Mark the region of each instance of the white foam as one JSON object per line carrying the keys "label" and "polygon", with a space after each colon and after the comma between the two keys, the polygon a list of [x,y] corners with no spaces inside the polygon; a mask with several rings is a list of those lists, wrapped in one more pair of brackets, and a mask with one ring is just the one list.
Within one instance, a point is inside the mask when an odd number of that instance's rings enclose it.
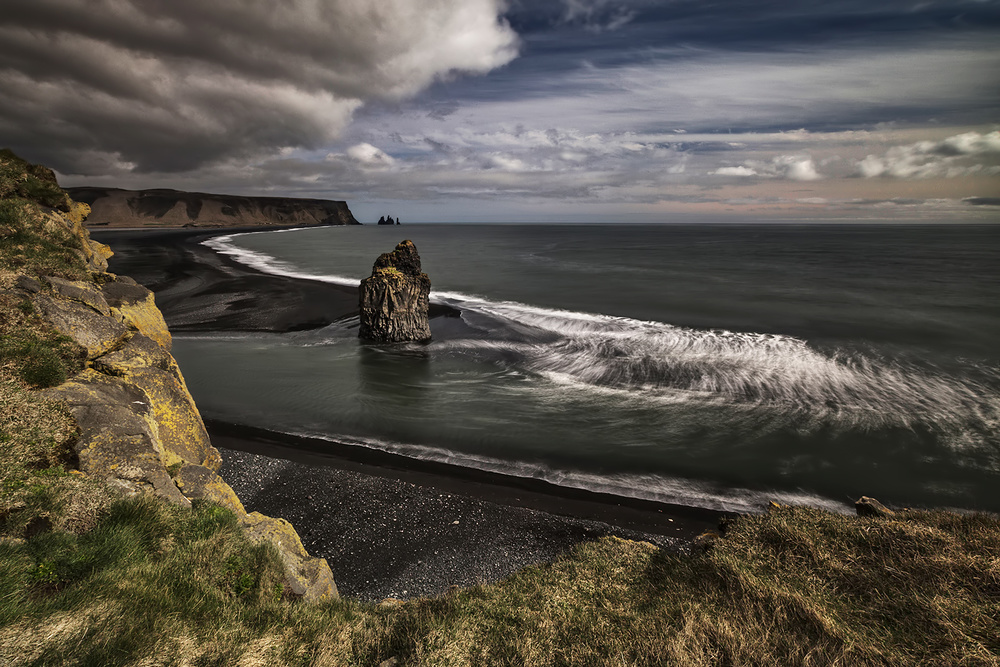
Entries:
{"label": "white foam", "polygon": [[243,248],[232,243],[233,239],[242,236],[265,233],[278,233],[296,231],[303,228],[292,229],[267,232],[251,232],[221,236],[211,238],[201,243],[206,246],[243,264],[262,272],[275,275],[355,287],[359,285],[361,279],[345,276],[307,273],[300,270],[291,264],[277,259],[265,253]]}
{"label": "white foam", "polygon": [[722,511],[745,512],[759,512],[765,510],[769,501],[775,501],[783,504],[804,505],[841,513],[853,513],[853,506],[804,491],[763,491],[744,488],[727,488],[701,481],[650,474],[624,474],[602,475],[575,470],[557,469],[544,464],[513,461],[438,448],[374,439],[306,432],[289,434],[385,452],[417,460],[446,464],[514,477],[538,480],[562,487],[662,503]]}
{"label": "white foam", "polygon": [[[631,392],[636,399],[665,398],[676,402],[680,390],[702,400],[721,399],[735,403],[776,404],[780,409],[811,413],[816,420],[833,420],[845,426],[878,428],[889,425],[911,427],[917,423],[954,426],[958,430],[971,423],[984,431],[992,431],[1000,418],[1000,398],[996,390],[971,379],[841,351],[827,354],[813,348],[804,341],[790,336],[682,328],[662,323],[611,316],[546,309],[509,302],[491,302],[474,299],[454,304],[467,312],[495,319],[497,336],[509,329],[523,336],[515,341],[482,340],[442,341],[442,349],[517,351],[527,369],[551,380],[583,390]],[[1000,384],[1000,370],[978,367],[976,372]]]}

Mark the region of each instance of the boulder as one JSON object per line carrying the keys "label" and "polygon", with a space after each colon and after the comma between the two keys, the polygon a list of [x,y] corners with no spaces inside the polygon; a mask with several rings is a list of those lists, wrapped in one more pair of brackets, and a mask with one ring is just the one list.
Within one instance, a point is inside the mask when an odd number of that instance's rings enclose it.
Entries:
{"label": "boulder", "polygon": [[38,294],[42,289],[42,285],[36,280],[28,276],[23,275],[16,277],[15,286],[19,289],[28,294]]}
{"label": "boulder", "polygon": [[58,332],[70,337],[87,351],[88,360],[99,357],[121,346],[133,334],[126,326],[110,317],[105,317],[88,305],[78,302],[51,298],[47,295],[39,293],[32,296],[34,303]]}
{"label": "boulder", "polygon": [[855,502],[855,507],[857,516],[862,517],[892,517],[896,513],[886,507],[876,499],[867,496],[863,496]]}
{"label": "boulder", "polygon": [[203,499],[219,504],[233,511],[241,519],[246,516],[245,508],[233,489],[214,471],[204,466],[196,465],[183,465],[173,479],[185,497],[192,500]]}
{"label": "boulder", "polygon": [[285,583],[289,592],[308,601],[337,598],[339,595],[330,569],[325,559],[309,555],[291,524],[283,519],[269,517],[254,511],[243,518],[242,523],[247,535],[252,542],[259,543],[266,540],[271,542],[278,548],[286,567]]}
{"label": "boulder", "polygon": [[42,279],[51,286],[54,292],[68,299],[82,303],[90,307],[105,317],[110,316],[110,308],[102,293],[93,283],[81,281],[72,281],[56,277],[49,276]]}
{"label": "boulder", "polygon": [[217,471],[221,465],[221,457],[211,443],[196,405],[187,388],[180,370],[172,356],[156,342],[141,334],[136,334],[119,350],[94,360],[93,367],[103,373],[119,377],[141,388],[148,397],[153,419],[157,422],[159,438],[163,453],[164,465],[169,466],[181,463],[199,465]]}
{"label": "boulder", "polygon": [[167,350],[171,350],[172,338],[161,312],[156,306],[153,293],[127,276],[117,276],[103,285],[102,292],[107,302],[112,308],[112,314],[121,322],[155,341]]}
{"label": "boulder", "polygon": [[406,240],[396,246],[393,252],[382,254],[375,262],[371,276],[361,281],[360,294],[360,338],[381,343],[430,340],[431,336],[429,324],[429,304],[430,278],[422,272],[419,255],[412,241]]}
{"label": "boulder", "polygon": [[103,273],[107,271],[108,265],[108,259],[114,254],[108,245],[88,239],[84,247],[84,256],[91,271],[97,273]]}
{"label": "boulder", "polygon": [[163,465],[163,454],[159,441],[158,425],[153,417],[149,397],[139,388],[123,380],[88,369],[69,382],[44,392],[47,396],[64,401],[80,427],[80,436],[74,446],[79,462],[79,469],[86,474],[108,481],[130,493],[150,491],[180,505],[190,506],[190,501],[181,494]]}

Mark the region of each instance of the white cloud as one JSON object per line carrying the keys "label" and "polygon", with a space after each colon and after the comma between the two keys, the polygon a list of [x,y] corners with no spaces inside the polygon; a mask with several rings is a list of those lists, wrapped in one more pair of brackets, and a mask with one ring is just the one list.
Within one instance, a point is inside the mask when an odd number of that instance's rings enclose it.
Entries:
{"label": "white cloud", "polygon": [[[474,123],[480,128],[522,123],[526,132],[572,127],[581,134],[618,134],[642,128],[658,128],[664,139],[694,141],[704,132],[733,129],[733,141],[755,141],[753,134],[736,128],[773,127],[796,128],[780,133],[784,142],[806,143],[816,138],[801,126],[846,118],[893,117],[902,101],[917,108],[964,107],[989,104],[982,91],[995,88],[995,78],[989,72],[1000,70],[1000,50],[969,49],[933,48],[901,52],[818,49],[809,53],[739,53],[699,52],[681,47],[651,51],[641,64],[601,67],[581,67],[552,77],[520,77],[517,86],[495,97],[479,99],[449,115],[440,130]],[[677,129],[687,130],[687,134],[678,137]]]}
{"label": "white cloud", "polygon": [[487,168],[493,168],[502,170],[516,172],[529,170],[528,165],[522,160],[506,155],[491,155],[487,160]]}
{"label": "white cloud", "polygon": [[348,157],[364,165],[377,167],[390,166],[394,164],[395,160],[382,150],[368,143],[361,143],[348,148],[346,152]]}
{"label": "white cloud", "polygon": [[992,154],[1000,154],[1000,131],[995,131],[985,135],[975,132],[969,132],[947,138],[932,148],[935,152],[946,153],[952,152],[963,155]]}
{"label": "white cloud", "polygon": [[710,172],[711,175],[746,177],[759,175],[754,169],[744,166],[735,166],[733,167],[722,167]]}
{"label": "white cloud", "polygon": [[1000,174],[1000,130],[985,134],[968,132],[952,136],[940,141],[921,141],[906,145],[892,147],[882,155],[870,154],[857,163],[857,173],[865,178],[886,177],[905,179],[952,178],[981,174]]}
{"label": "white cloud", "polygon": [[563,0],[564,7],[563,22],[581,24],[586,28],[593,31],[616,30],[630,23],[636,17],[637,12],[624,6],[615,0]]}
{"label": "white cloud", "polygon": [[858,163],[858,169],[860,174],[866,178],[870,178],[880,176],[886,172],[886,162],[874,155],[869,155]]}
{"label": "white cloud", "polygon": [[816,171],[814,163],[811,158],[797,159],[799,158],[792,158],[783,163],[784,168],[784,177],[791,180],[804,181],[818,180],[821,176]]}
{"label": "white cloud", "polygon": [[818,180],[822,177],[817,173],[814,162],[810,157],[784,155],[775,157],[767,161],[763,160],[748,160],[743,165],[722,167],[709,172],[710,175],[743,177],[756,176],[802,181]]}

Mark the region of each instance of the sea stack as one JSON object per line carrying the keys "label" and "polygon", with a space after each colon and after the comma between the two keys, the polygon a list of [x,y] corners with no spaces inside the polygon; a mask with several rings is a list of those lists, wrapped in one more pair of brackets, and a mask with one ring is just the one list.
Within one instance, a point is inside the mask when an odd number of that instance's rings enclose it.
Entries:
{"label": "sea stack", "polygon": [[382,254],[375,262],[371,276],[363,280],[360,287],[360,323],[359,338],[381,343],[430,340],[431,336],[428,313],[429,303],[430,279],[421,269],[421,262],[415,245],[408,239],[397,245],[394,251]]}

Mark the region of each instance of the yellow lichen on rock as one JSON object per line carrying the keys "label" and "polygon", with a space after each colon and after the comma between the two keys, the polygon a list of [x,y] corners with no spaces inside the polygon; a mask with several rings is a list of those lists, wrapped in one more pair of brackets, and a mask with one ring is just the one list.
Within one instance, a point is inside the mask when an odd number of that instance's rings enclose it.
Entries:
{"label": "yellow lichen on rock", "polygon": [[47,228],[51,225],[67,229],[75,236],[79,243],[82,257],[90,271],[98,273],[106,271],[108,267],[107,261],[113,254],[109,246],[90,239],[89,232],[83,224],[91,210],[89,204],[78,202],[72,202],[68,212],[53,211],[46,216],[44,222]]}
{"label": "yellow lichen on rock", "polygon": [[68,299],[85,304],[104,316],[110,315],[110,308],[102,293],[92,282],[67,280],[56,277],[47,277],[42,280],[49,285],[55,293]]}
{"label": "yellow lichen on rock", "polygon": [[102,291],[109,305],[113,316],[128,327],[154,340],[165,349],[169,351],[172,345],[172,338],[162,314],[156,306],[153,293],[130,278],[106,273],[108,280],[102,287]]}
{"label": "yellow lichen on rock", "polygon": [[153,295],[151,292],[145,299],[132,303],[122,304],[119,309],[126,324],[155,341],[166,349],[170,349],[172,345],[172,338],[162,315],[155,304]]}
{"label": "yellow lichen on rock", "polygon": [[41,223],[52,233],[79,240],[79,251],[93,280],[44,279],[48,290],[38,283],[23,293],[58,331],[74,339],[87,350],[88,368],[60,386],[47,390],[48,395],[65,402],[81,431],[75,447],[81,473],[130,494],[149,492],[180,505],[190,506],[192,500],[205,499],[234,511],[252,541],[273,543],[284,560],[286,589],[290,594],[310,600],[333,598],[339,595],[327,560],[310,556],[290,522],[254,513],[249,515],[233,490],[217,473],[222,459],[210,441],[204,424],[179,368],[169,351],[173,341],[153,293],[130,278],[107,273],[107,259],[113,254],[107,246],[92,241],[82,223],[87,211],[84,204],[64,213],[50,212]]}
{"label": "yellow lichen on rock", "polygon": [[122,345],[132,335],[127,327],[111,318],[102,315],[91,307],[79,302],[53,298],[43,294],[37,294],[32,296],[34,304],[58,332],[71,338],[87,351],[87,359],[93,359],[106,354]]}
{"label": "yellow lichen on rock", "polygon": [[234,512],[241,519],[246,516],[245,508],[232,488],[212,470],[204,466],[192,465],[183,465],[174,477],[175,484],[188,499],[204,499],[226,507]]}
{"label": "yellow lichen on rock", "polygon": [[88,204],[74,201],[70,207],[70,211],[64,214],[67,220],[68,220],[75,225],[81,225],[91,213],[91,208]]}
{"label": "yellow lichen on rock", "polygon": [[140,334],[134,336],[123,348],[94,361],[94,367],[102,372],[121,377],[142,389],[148,397],[153,420],[157,423],[160,443],[166,467],[181,462],[203,466],[217,472],[221,464],[221,456],[212,445],[194,401],[186,387],[177,364],[171,355],[153,340]]}
{"label": "yellow lichen on rock", "polygon": [[309,601],[335,598],[339,596],[331,571],[325,559],[309,556],[293,526],[284,519],[269,517],[254,511],[243,518],[242,522],[249,538],[256,543],[269,541],[277,546],[286,566],[286,585],[293,594]]}
{"label": "yellow lichen on rock", "polygon": [[148,395],[139,387],[123,379],[107,375],[88,368],[72,380],[46,391],[46,395],[64,401],[80,427],[81,433],[74,447],[81,471],[96,478],[105,480],[129,493],[151,491],[177,504],[190,505],[190,501],[181,494],[167,473],[164,464],[158,424],[153,416]]}

